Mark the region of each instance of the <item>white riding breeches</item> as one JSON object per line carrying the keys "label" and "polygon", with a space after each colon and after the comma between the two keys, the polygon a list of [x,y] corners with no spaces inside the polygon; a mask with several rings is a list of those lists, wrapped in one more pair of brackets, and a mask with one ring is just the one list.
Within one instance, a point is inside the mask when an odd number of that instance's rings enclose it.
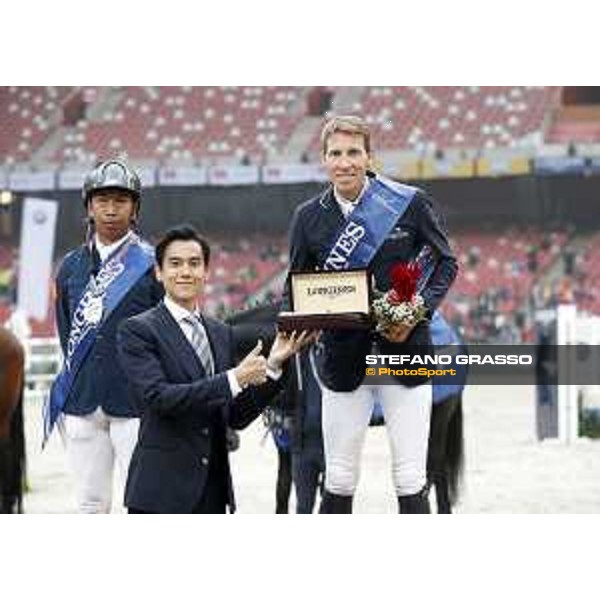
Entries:
{"label": "white riding breeches", "polygon": [[123,490],[132,454],[137,442],[139,426],[139,419],[107,416],[99,407],[93,414],[82,416],[64,415],[63,439],[65,444],[68,464],[74,480],[77,496],[78,510],[82,513],[110,513],[112,505],[115,458],[118,466],[118,483],[121,507],[122,506]]}
{"label": "white riding breeches", "polygon": [[379,402],[382,408],[390,446],[392,461],[392,477],[397,496],[410,495],[419,492],[426,484],[427,453],[432,399],[432,385],[429,383],[412,388],[395,384],[383,385],[363,385],[351,392],[334,392],[322,386],[322,419],[326,469],[325,489],[332,493],[342,495],[354,495],[359,479],[361,456],[366,434],[375,403]]}

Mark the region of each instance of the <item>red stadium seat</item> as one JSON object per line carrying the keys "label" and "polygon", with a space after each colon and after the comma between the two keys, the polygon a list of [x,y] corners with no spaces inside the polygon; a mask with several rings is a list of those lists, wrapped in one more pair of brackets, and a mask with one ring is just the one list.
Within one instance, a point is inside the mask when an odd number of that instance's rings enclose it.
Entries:
{"label": "red stadium seat", "polygon": [[11,164],[28,161],[60,123],[62,118],[62,103],[74,88],[62,87],[0,87],[0,159],[7,164]]}

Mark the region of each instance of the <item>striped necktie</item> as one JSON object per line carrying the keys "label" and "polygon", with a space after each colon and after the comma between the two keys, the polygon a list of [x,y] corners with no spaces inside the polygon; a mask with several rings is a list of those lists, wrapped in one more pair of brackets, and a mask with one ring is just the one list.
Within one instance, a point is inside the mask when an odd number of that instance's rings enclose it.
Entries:
{"label": "striped necktie", "polygon": [[214,364],[207,335],[203,326],[196,316],[189,316],[185,317],[184,321],[192,326],[192,334],[190,342],[199,358],[202,365],[207,375],[210,376],[214,375]]}

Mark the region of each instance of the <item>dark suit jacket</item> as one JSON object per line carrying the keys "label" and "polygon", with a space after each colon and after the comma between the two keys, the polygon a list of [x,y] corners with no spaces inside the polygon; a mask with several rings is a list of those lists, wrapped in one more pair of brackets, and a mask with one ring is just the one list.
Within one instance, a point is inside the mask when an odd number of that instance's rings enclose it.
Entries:
{"label": "dark suit jacket", "polygon": [[235,366],[231,328],[213,319],[203,318],[215,362],[215,376],[208,378],[194,350],[164,304],[160,305],[124,322],[119,329],[118,342],[120,359],[141,412],[140,434],[129,469],[125,495],[126,506],[147,512],[168,513],[191,513],[206,493],[208,475],[212,460],[218,460],[217,470],[223,481],[217,482],[226,489],[226,502],[232,513],[236,510],[226,447],[226,426],[242,430],[259,415],[279,389],[280,383],[271,381],[258,388],[248,388],[233,400],[225,371]]}
{"label": "dark suit jacket", "polygon": [[[115,353],[117,328],[121,321],[155,306],[163,298],[164,292],[162,285],[155,279],[152,266],[145,275],[140,278],[111,314],[98,334],[95,342],[78,373],[64,408],[65,414],[84,415],[94,412],[99,405],[109,415],[120,417],[137,417],[137,410],[131,401],[124,374]],[[57,326],[62,349],[65,356],[73,317],[79,299],[88,283],[93,271],[94,261],[88,246],[81,246],[66,255],[59,269],[56,279],[56,312]]]}
{"label": "dark suit jacket", "polygon": [[[415,259],[423,245],[430,245],[437,258],[437,265],[423,293],[424,301],[432,314],[444,297],[457,273],[457,262],[449,246],[446,234],[434,209],[432,199],[419,190],[368,266],[368,273],[374,277],[378,290],[387,291],[390,286],[389,273],[392,266],[399,262],[408,262]],[[377,334],[365,331],[325,331],[316,354],[317,367],[320,379],[329,388],[336,391],[352,391],[360,385],[365,375],[365,356],[371,353],[373,340],[377,343],[381,354],[429,354],[433,352],[427,323],[421,323],[413,331],[410,338],[404,344],[394,344]],[[326,192],[300,205],[295,212],[290,232],[290,270],[314,270],[324,263],[335,234],[344,222],[344,217],[330,187]],[[416,376],[397,378],[402,385],[415,386],[425,382],[427,378]]]}

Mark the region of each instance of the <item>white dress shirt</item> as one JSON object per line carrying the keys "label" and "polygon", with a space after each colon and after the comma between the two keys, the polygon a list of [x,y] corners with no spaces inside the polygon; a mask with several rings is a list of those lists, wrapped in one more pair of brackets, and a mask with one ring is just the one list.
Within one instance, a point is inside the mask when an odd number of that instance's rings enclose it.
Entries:
{"label": "white dress shirt", "polygon": [[363,197],[365,192],[369,185],[369,181],[367,176],[363,187],[356,200],[352,201],[347,200],[339,193],[335,187],[333,189],[334,196],[345,218],[348,218],[348,215],[358,206],[361,201]]}
{"label": "white dress shirt", "polygon": [[[185,320],[191,316],[195,317],[207,336],[204,326],[197,310],[192,312],[182,307],[174,301],[166,294],[164,300],[165,306],[178,324],[187,339],[192,344],[193,326]],[[234,398],[244,390],[239,383],[233,369],[229,369],[226,373],[227,375],[231,393]],[[267,364],[267,376],[276,381],[281,377],[283,368],[275,369]]]}
{"label": "white dress shirt", "polygon": [[94,242],[102,263],[122,244],[132,235],[131,229],[127,234],[117,241],[111,244],[107,245],[102,243],[99,239],[98,235],[96,233]]}
{"label": "white dress shirt", "polygon": [[[193,326],[185,320],[191,316],[197,319],[206,336],[206,331],[197,311],[190,312],[172,300],[169,296],[165,295],[164,300],[164,305],[173,317],[190,343],[192,343]],[[242,388],[239,383],[233,369],[227,370],[227,375],[231,393],[234,398],[242,392]]]}

